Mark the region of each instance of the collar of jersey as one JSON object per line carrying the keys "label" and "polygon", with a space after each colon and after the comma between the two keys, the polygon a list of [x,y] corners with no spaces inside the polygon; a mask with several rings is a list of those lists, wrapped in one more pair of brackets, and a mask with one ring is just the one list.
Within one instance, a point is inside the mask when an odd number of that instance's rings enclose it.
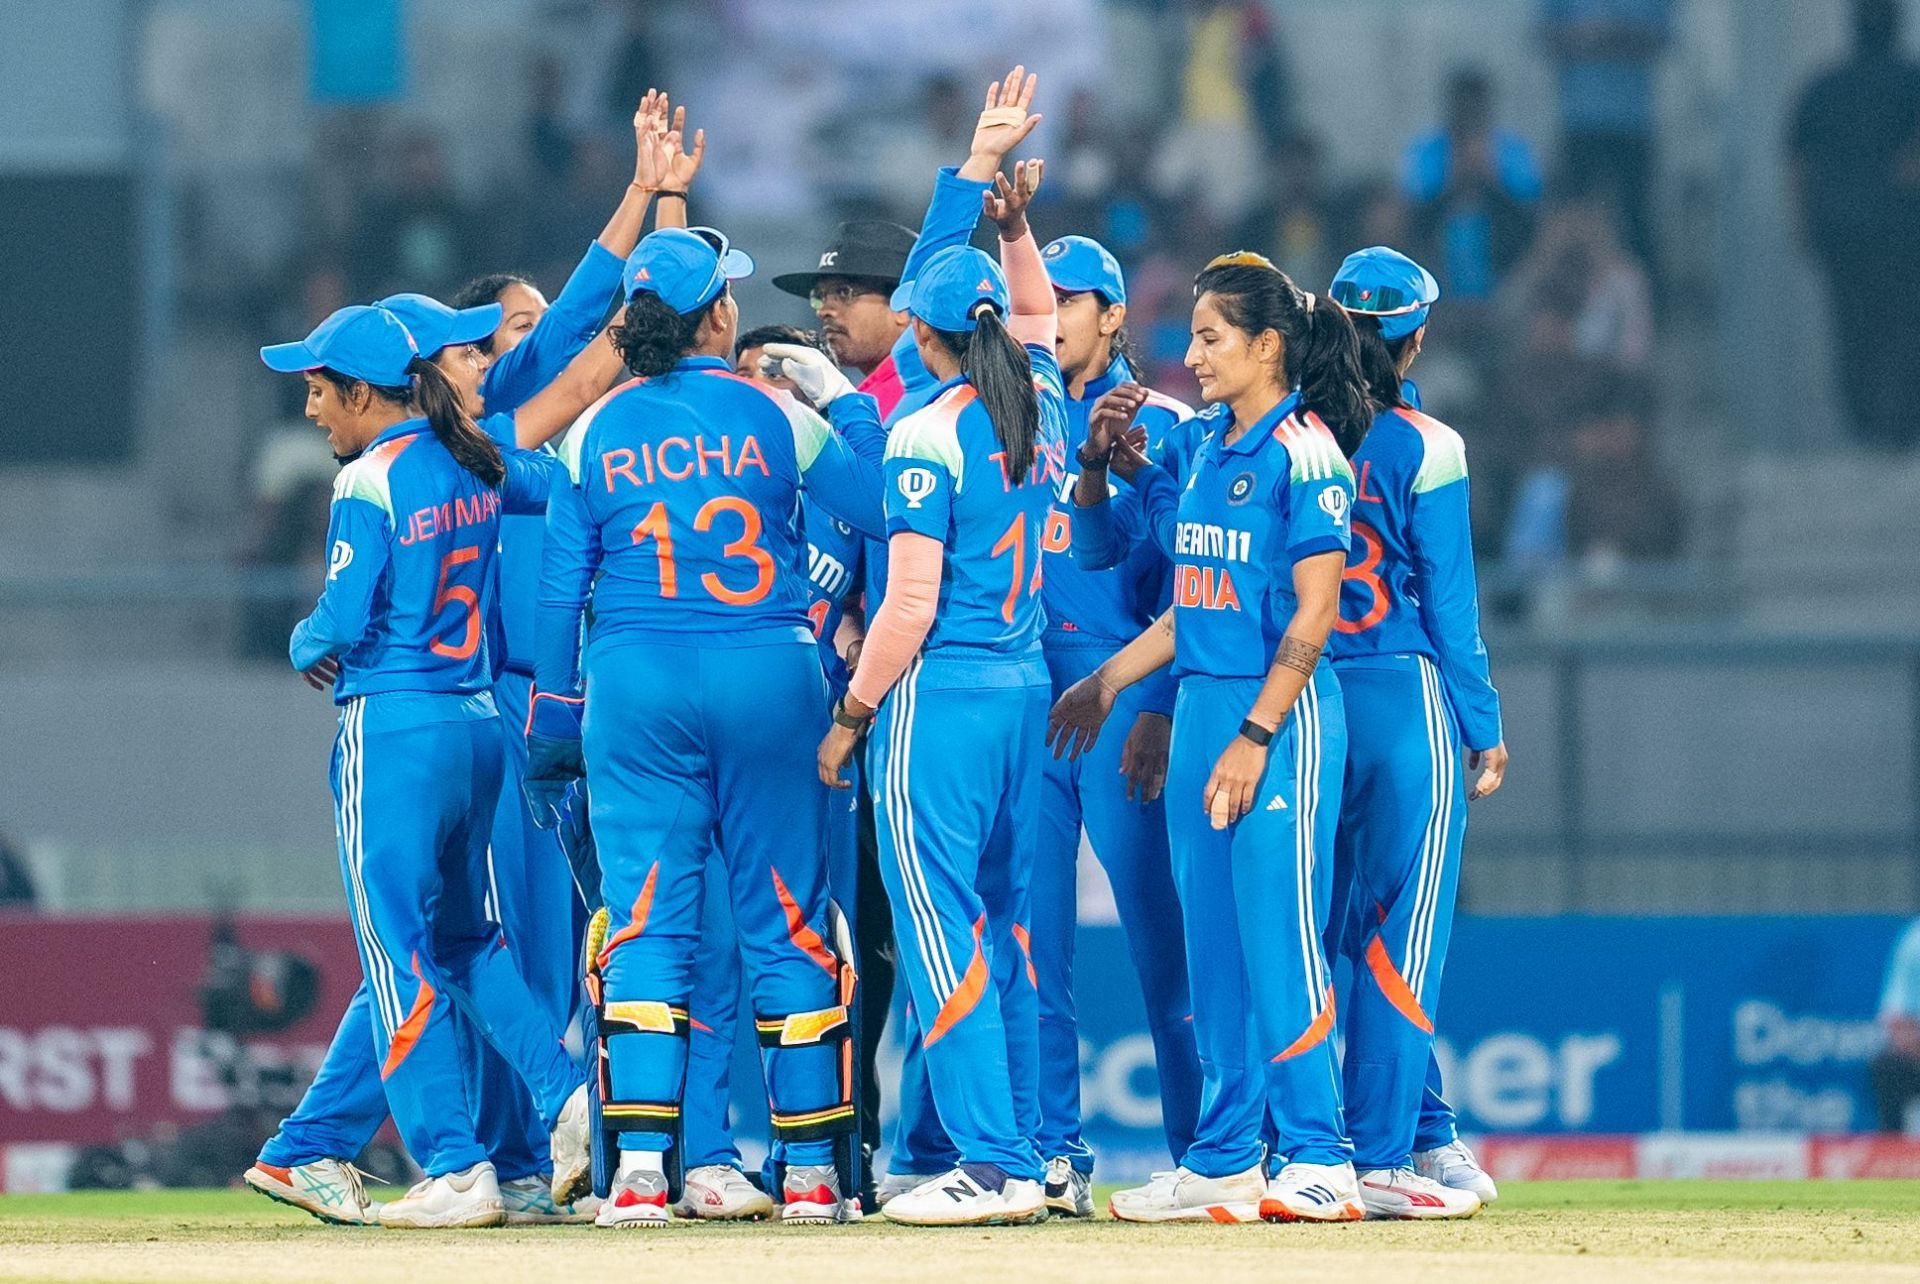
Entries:
{"label": "collar of jersey", "polygon": [[683,357],[675,363],[674,370],[715,370],[731,373],[733,368],[724,358],[715,355],[697,354]]}
{"label": "collar of jersey", "polygon": [[1223,417],[1224,423],[1216,439],[1218,443],[1217,449],[1220,454],[1250,454],[1259,449],[1271,436],[1274,429],[1297,408],[1298,393],[1290,393],[1282,402],[1264,416],[1235,442],[1230,445],[1226,443],[1226,435],[1233,422],[1230,412]]}
{"label": "collar of jersey", "polygon": [[1093,401],[1119,383],[1130,380],[1134,375],[1123,356],[1116,353],[1106,371],[1096,378],[1088,381],[1084,388],[1081,399],[1084,403]]}
{"label": "collar of jersey", "polygon": [[384,430],[368,443],[368,450],[374,446],[399,437],[412,435],[428,430],[429,424],[424,417],[416,417],[401,421]]}

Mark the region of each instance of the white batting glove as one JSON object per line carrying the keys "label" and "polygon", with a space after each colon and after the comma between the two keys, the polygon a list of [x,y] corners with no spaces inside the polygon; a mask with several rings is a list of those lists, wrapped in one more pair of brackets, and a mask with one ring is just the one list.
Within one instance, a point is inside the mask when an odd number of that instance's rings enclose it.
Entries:
{"label": "white batting glove", "polygon": [[770,343],[764,346],[761,361],[762,374],[782,374],[796,386],[804,397],[817,409],[823,411],[836,399],[855,390],[851,381],[824,353],[804,345],[781,343]]}

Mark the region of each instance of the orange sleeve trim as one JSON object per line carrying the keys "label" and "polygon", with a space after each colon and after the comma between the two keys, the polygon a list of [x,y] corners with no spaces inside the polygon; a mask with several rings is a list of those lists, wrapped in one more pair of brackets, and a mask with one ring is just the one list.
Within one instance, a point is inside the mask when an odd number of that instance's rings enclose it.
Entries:
{"label": "orange sleeve trim", "polygon": [[838,960],[821,938],[807,923],[801,909],[777,870],[769,866],[777,898],[785,915],[788,935],[793,944],[823,969],[830,978],[838,978]]}
{"label": "orange sleeve trim", "polygon": [[390,1077],[413,1051],[429,1021],[436,993],[421,972],[416,951],[411,957],[411,969],[420,984],[412,1009],[392,1038],[387,1056],[381,1070],[382,1081]]}
{"label": "orange sleeve trim", "polygon": [[598,967],[604,969],[615,949],[626,942],[636,938],[644,932],[650,912],[660,865],[655,860],[632,907],[629,923],[609,939],[597,960]]}
{"label": "orange sleeve trim", "polygon": [[1326,992],[1323,1010],[1295,1042],[1271,1059],[1273,1063],[1281,1062],[1310,1051],[1328,1038],[1334,1028],[1336,1017],[1333,988],[1329,986]]}
{"label": "orange sleeve trim", "polygon": [[969,965],[958,986],[942,1006],[935,1020],[923,1038],[923,1047],[929,1048],[973,1011],[984,994],[988,981],[988,971],[981,944],[986,919],[983,914],[973,925],[973,952]]}
{"label": "orange sleeve trim", "polygon": [[1366,951],[1367,963],[1377,986],[1395,1009],[1417,1028],[1428,1034],[1434,1033],[1432,1023],[1422,1009],[1416,997],[1395,967],[1380,936],[1376,933],[1371,940]]}

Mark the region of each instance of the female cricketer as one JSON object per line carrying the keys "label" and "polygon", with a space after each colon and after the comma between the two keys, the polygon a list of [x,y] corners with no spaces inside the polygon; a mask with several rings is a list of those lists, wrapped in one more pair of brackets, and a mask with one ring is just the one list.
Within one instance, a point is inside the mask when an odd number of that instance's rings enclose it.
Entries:
{"label": "female cricketer", "polygon": [[[1183,1155],[1193,1141],[1200,1091],[1180,908],[1171,870],[1162,802],[1174,696],[1171,679],[1159,674],[1130,691],[1119,707],[1126,738],[1103,741],[1081,759],[1046,758],[1040,837],[1034,864],[1032,942],[1038,989],[1040,1052],[1040,1151],[1047,1159],[1046,1196],[1053,1215],[1091,1216],[1092,1153],[1081,1134],[1079,1036],[1073,1002],[1073,958],[1077,916],[1077,862],[1082,828],[1107,873],[1143,992],[1160,1085],[1162,1123],[1172,1156]],[[1042,545],[1047,560],[1041,598],[1047,614],[1043,645],[1054,696],[1062,694],[1150,624],[1171,602],[1171,564],[1150,542],[1140,541],[1121,565],[1103,569],[1084,564],[1072,546],[1072,502],[1064,493],[1050,514]],[[1067,235],[1048,244],[1041,253],[1057,298],[1057,353],[1067,393],[1067,451],[1075,458],[1087,442],[1088,411],[1105,392],[1134,378],[1122,346],[1127,300],[1124,274],[1109,250],[1089,237]],[[1147,431],[1146,449],[1156,453],[1186,435],[1192,409],[1171,398],[1150,392],[1133,420]]]}
{"label": "female cricketer", "polygon": [[[1339,306],[1306,293],[1258,254],[1216,258],[1198,277],[1188,359],[1208,403],[1208,432],[1175,510],[1171,479],[1124,443],[1155,529],[1170,533],[1174,566],[1173,610],[1063,696],[1053,712],[1050,733],[1083,751],[1123,690],[1171,659],[1179,682],[1166,794],[1173,866],[1186,923],[1196,1042],[1206,1080],[1195,1141],[1174,1171],[1112,1197],[1114,1216],[1135,1221],[1353,1220],[1363,1215],[1344,1124],[1333,1044],[1333,993],[1322,944],[1345,734],[1338,680],[1321,654],[1336,617],[1354,490],[1348,458],[1371,422],[1353,326]],[[1112,444],[1108,419],[1093,429],[1075,496],[1076,532],[1111,520],[1110,488],[1097,459]],[[1274,1155],[1264,1154],[1268,1123],[1277,1135]]]}
{"label": "female cricketer", "polygon": [[[1352,548],[1330,651],[1347,709],[1348,759],[1336,849],[1336,889],[1327,945],[1352,961],[1352,990],[1346,1002],[1345,1091],[1362,1201],[1371,1216],[1413,1219],[1472,1217],[1484,1202],[1472,1188],[1456,1189],[1418,1171],[1413,1159],[1459,872],[1467,803],[1499,789],[1506,767],[1499,702],[1479,628],[1464,442],[1455,430],[1409,406],[1401,385],[1421,345],[1438,286],[1425,268],[1388,247],[1372,247],[1347,256],[1329,292],[1354,317],[1371,396],[1381,409],[1353,461],[1359,477],[1352,527]],[[1468,794],[1460,769],[1463,745],[1482,777]],[[1497,1193],[1482,1173],[1487,1198]]]}
{"label": "female cricketer", "polygon": [[942,383],[927,407],[896,422],[886,444],[889,579],[850,685],[818,754],[821,778],[839,788],[859,730],[879,713],[868,765],[895,928],[939,1117],[960,1155],[958,1167],[886,1203],[888,1218],[921,1226],[1021,1222],[1045,1218],[1037,1128],[1037,1021],[1028,929],[1032,839],[1048,680],[1041,649],[1041,548],[1047,512],[1065,471],[1064,395],[1053,353],[1055,298],[1024,215],[1042,171],[1023,162],[984,204],[999,225],[1005,270],[977,249],[954,246],[936,253],[892,301],[910,315],[920,358]]}
{"label": "female cricketer", "polygon": [[[627,315],[613,336],[634,379],[609,393],[563,439],[550,509],[537,623],[537,677],[529,730],[530,782],[549,782],[585,767],[611,932],[596,959],[604,1116],[620,1126],[618,1174],[596,1220],[603,1226],[660,1224],[669,1219],[671,1154],[684,1088],[692,972],[710,853],[723,862],[766,1062],[775,1136],[786,1144],[784,1220],[828,1223],[846,1215],[833,1144],[855,1128],[842,962],[829,944],[825,866],[826,793],[808,770],[807,737],[826,721],[826,690],[806,614],[800,488],[868,534],[880,528],[879,477],[813,410],[734,374],[727,364],[739,317],[727,284],[751,272],[752,262],[712,229],[664,229],[645,237],[626,267]],[[853,394],[834,400],[834,423],[874,441],[880,431],[873,399]],[[555,1166],[555,1199],[575,1198],[588,1174]],[[581,631],[590,598],[593,615],[582,657]]]}
{"label": "female cricketer", "polygon": [[296,628],[289,649],[294,666],[343,706],[332,771],[342,863],[365,975],[366,1004],[388,1105],[426,1180],[380,1210],[381,1225],[415,1228],[497,1225],[506,1218],[496,1173],[476,1135],[465,1089],[466,1064],[452,1025],[452,995],[461,992],[487,1037],[524,1077],[548,1122],[557,1119],[581,1076],[514,968],[482,906],[488,825],[501,779],[501,728],[492,698],[486,630],[500,511],[537,505],[549,483],[545,460],[502,453],[462,409],[460,395],[392,312],[375,306],[335,312],[304,341],[262,349],[268,367],[308,378],[308,412],[346,463],[334,490],[327,586],[314,612]]}

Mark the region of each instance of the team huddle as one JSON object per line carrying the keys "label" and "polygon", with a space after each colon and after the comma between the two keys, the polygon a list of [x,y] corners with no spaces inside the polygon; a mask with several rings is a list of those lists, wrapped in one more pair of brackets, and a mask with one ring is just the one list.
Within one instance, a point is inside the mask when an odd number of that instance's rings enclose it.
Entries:
{"label": "team huddle", "polygon": [[[1043,163],[1005,161],[1034,128],[1035,78],[1018,69],[991,86],[965,161],[940,173],[921,229],[846,223],[812,269],[773,282],[812,301],[822,329],[744,328],[730,286],[754,261],[686,212],[705,141],[655,92],[637,112],[635,181],[553,305],[518,277],[483,277],[449,303],[408,293],[337,311],[303,340],[262,349],[269,368],[306,377],[309,414],[339,457],[323,595],[290,641],[292,664],[341,708],[330,773],[342,869],[364,975],[312,1087],[245,1175],[250,1187],[332,1222],[425,1228],[578,1221],[648,1227],[681,1218],[973,1225],[1091,1216],[1094,1156],[1082,1136],[1072,976],[1081,833],[1106,869],[1144,996],[1172,1168],[1109,1201],[1126,1222],[1472,1217],[1497,1192],[1456,1134],[1432,1050],[1468,802],[1499,788],[1508,758],[1479,628],[1462,439],[1423,413],[1408,377],[1439,289],[1424,268],[1386,246],[1356,251],[1318,294],[1255,253],[1223,254],[1198,272],[1188,355],[1205,407],[1197,412],[1136,382],[1126,354],[1124,273],[1098,241],[1071,233],[1041,244],[1027,222]],[[744,971],[773,1140],[765,1171],[748,1175],[730,1129],[728,1080]],[[876,1050],[897,981],[904,986],[903,1064],[886,1174],[870,1171],[880,1139]],[[377,1204],[351,1161],[390,1117],[426,1180]],[[997,257],[969,244],[983,216],[997,227]],[[577,1020],[586,1064],[564,1042]]]}

